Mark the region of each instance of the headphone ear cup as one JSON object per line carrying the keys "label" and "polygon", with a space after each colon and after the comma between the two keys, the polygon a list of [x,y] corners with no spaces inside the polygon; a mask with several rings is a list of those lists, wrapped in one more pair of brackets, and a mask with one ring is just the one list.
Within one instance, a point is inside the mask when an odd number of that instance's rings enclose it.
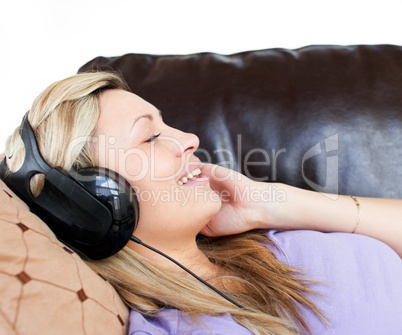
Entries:
{"label": "headphone ear cup", "polygon": [[137,197],[132,187],[124,178],[114,171],[100,167],[90,167],[75,172],[72,176],[78,182],[101,203],[108,208],[112,218],[110,229],[102,241],[96,244],[86,244],[83,238],[75,248],[82,253],[92,259],[100,259],[108,257],[120,251],[128,242],[138,224],[139,218],[139,205]]}
{"label": "headphone ear cup", "polygon": [[[139,221],[139,205],[135,193],[127,181],[115,172],[105,168],[93,167],[82,170],[71,175],[60,169],[50,167],[40,153],[34,132],[29,122],[27,113],[22,120],[20,128],[20,134],[25,146],[25,160],[18,171],[11,173],[8,168],[4,158],[0,164],[0,177],[30,208],[32,212],[39,216],[49,227],[60,240],[87,257],[93,259],[100,259],[109,257],[121,250],[129,241]],[[30,190],[30,178],[37,173],[42,173],[45,177],[43,188],[37,197],[33,196]]]}

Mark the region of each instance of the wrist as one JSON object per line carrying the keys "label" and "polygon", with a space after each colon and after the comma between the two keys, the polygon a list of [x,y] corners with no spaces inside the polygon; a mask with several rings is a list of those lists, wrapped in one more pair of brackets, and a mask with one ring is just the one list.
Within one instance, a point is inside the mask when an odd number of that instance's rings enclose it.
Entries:
{"label": "wrist", "polygon": [[283,219],[286,215],[286,206],[290,189],[288,185],[280,183],[265,183],[259,182],[257,188],[259,195],[258,199],[255,203],[255,214],[256,218],[255,220],[257,227],[256,228],[264,229],[277,228],[283,228]]}

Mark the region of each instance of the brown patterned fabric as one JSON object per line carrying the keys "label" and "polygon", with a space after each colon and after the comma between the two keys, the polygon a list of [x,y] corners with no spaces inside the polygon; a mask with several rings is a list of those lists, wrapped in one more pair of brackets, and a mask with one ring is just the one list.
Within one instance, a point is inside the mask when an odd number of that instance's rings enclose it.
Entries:
{"label": "brown patterned fabric", "polygon": [[30,212],[28,208],[4,183],[0,181],[0,334],[110,334],[126,334],[128,324],[128,310],[111,285],[93,271],[71,250],[62,244],[42,221]]}

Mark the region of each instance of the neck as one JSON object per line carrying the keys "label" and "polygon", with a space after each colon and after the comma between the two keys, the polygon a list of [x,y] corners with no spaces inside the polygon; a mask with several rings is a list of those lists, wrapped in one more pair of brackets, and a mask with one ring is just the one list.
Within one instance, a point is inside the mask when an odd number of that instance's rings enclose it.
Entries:
{"label": "neck", "polygon": [[[226,272],[221,267],[215,264],[211,263],[204,253],[199,250],[197,245],[194,240],[192,249],[189,245],[186,249],[177,248],[169,251],[165,248],[159,247],[155,247],[156,250],[165,254],[176,261],[199,277],[204,280],[208,280],[209,284],[220,290],[224,289],[230,291],[245,292],[243,286],[228,279],[218,277]],[[149,249],[143,245],[135,243],[130,241],[128,246],[135,251],[150,260],[156,263],[163,268],[174,273],[182,274],[189,277],[193,276],[181,268],[181,267],[165,257],[154,251]],[[153,248],[155,246],[148,245]]]}
{"label": "neck", "polygon": [[[179,263],[183,266],[191,271],[201,278],[206,279],[216,276],[218,273],[218,268],[215,264],[211,263],[204,253],[200,251],[194,239],[191,243],[182,243],[177,244],[172,248],[168,248],[165,246],[160,246],[144,241],[143,242],[153,248],[165,254]],[[156,263],[164,269],[175,273],[179,273],[189,275],[188,273],[179,266],[167,258],[154,251],[149,249],[143,245],[131,242],[130,241],[129,247],[146,258]]]}

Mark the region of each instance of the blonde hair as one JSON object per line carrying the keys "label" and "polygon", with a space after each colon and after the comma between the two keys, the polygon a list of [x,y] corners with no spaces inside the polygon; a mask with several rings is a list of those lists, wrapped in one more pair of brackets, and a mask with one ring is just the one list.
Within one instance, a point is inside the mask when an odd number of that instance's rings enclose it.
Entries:
{"label": "blonde hair", "polygon": [[[221,315],[229,312],[234,320],[256,334],[299,334],[304,329],[310,332],[307,322],[301,317],[302,306],[309,308],[325,322],[325,318],[306,295],[316,294],[309,286],[314,282],[299,278],[300,272],[278,261],[270,250],[264,244],[275,246],[261,231],[253,231],[242,234],[216,238],[202,238],[197,241],[199,247],[211,261],[224,270],[226,274],[217,279],[229,281],[236,290],[227,289],[223,292],[247,309],[240,309],[194,279],[167,271],[136,253],[126,246],[116,255],[100,261],[86,261],[89,266],[112,284],[129,307],[145,315],[156,316],[159,311],[168,308],[179,309],[195,319],[200,315]],[[67,170],[96,165],[93,147],[90,141],[74,141],[78,138],[89,138],[93,135],[100,113],[98,98],[103,91],[110,89],[127,89],[121,78],[111,73],[97,72],[76,75],[50,85],[34,102],[29,114],[28,118],[37,138],[40,151],[49,165]],[[6,143],[6,153],[8,168],[13,172],[19,169],[23,162],[25,150],[17,128]],[[31,183],[31,187],[36,195],[41,191],[42,177],[37,177]]]}
{"label": "blonde hair", "polygon": [[[28,114],[28,119],[34,131],[40,151],[46,162],[53,167],[60,167],[67,171],[73,168],[78,168],[97,165],[93,155],[91,136],[93,135],[100,113],[98,99],[99,94],[108,89],[127,89],[124,81],[116,75],[109,73],[92,73],[78,74],[52,84],[43,91],[35,100]],[[7,139],[5,151],[9,170],[13,172],[18,170],[22,165],[25,155],[25,149],[17,127],[11,136]],[[31,182],[31,189],[34,194],[38,196],[43,184],[43,176],[35,175]]]}

